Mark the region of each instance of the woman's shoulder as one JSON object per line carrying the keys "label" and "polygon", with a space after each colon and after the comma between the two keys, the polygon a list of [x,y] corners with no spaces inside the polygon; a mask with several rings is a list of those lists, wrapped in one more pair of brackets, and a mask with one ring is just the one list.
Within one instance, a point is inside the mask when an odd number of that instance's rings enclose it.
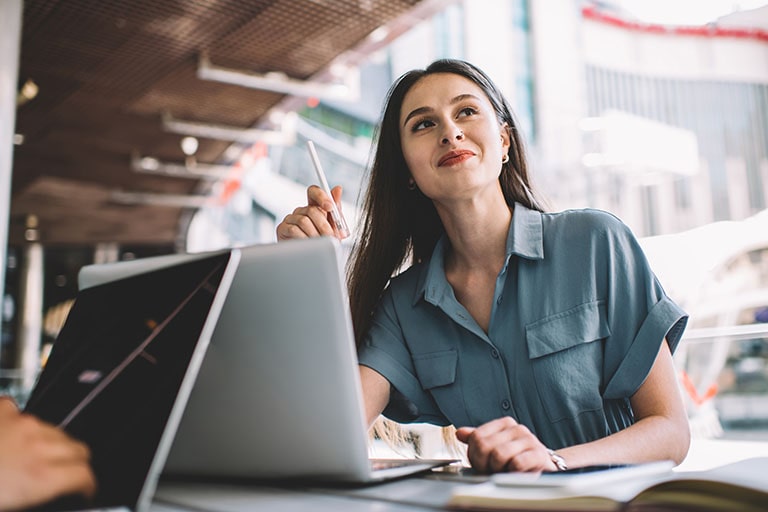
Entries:
{"label": "woman's shoulder", "polygon": [[575,251],[581,248],[591,253],[597,248],[633,247],[637,244],[635,236],[629,227],[618,217],[607,211],[591,208],[581,208],[543,214],[542,223],[544,244],[551,246],[555,245],[559,246],[566,245]]}
{"label": "woman's shoulder", "polygon": [[395,297],[401,297],[405,295],[412,296],[423,283],[425,278],[424,273],[428,266],[428,262],[419,262],[411,265],[392,277],[387,287],[387,291]]}
{"label": "woman's shoulder", "polygon": [[404,287],[413,286],[418,283],[423,270],[427,268],[429,262],[416,262],[406,268],[401,269],[401,271],[393,276],[390,281],[390,286],[395,285],[399,287]]}
{"label": "woman's shoulder", "polygon": [[554,229],[559,229],[568,232],[574,232],[578,233],[585,229],[591,231],[614,232],[624,232],[629,228],[615,215],[607,211],[593,208],[575,208],[554,212],[542,213],[546,228]]}

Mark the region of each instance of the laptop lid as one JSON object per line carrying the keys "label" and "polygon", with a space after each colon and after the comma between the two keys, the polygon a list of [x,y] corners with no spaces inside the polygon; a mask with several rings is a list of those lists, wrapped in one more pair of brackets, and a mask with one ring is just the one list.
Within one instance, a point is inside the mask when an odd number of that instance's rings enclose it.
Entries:
{"label": "laptop lid", "polygon": [[[362,483],[375,479],[368,456],[368,440],[352,325],[343,275],[341,246],[335,239],[324,237],[243,248],[241,260],[164,469],[166,475],[204,478],[267,479],[298,478],[309,480]],[[378,474],[399,476],[403,470],[391,469]],[[423,464],[407,469],[413,472],[431,467]]]}
{"label": "laptop lid", "polygon": [[[82,287],[25,407],[25,411],[62,428],[89,446],[98,486],[94,507],[126,507],[142,511],[148,507],[171,442],[228,289],[239,257],[237,250],[217,254],[159,257],[136,262],[99,265],[83,269],[80,275],[100,275],[90,286]],[[84,506],[82,500],[64,498],[42,508],[63,509]]]}

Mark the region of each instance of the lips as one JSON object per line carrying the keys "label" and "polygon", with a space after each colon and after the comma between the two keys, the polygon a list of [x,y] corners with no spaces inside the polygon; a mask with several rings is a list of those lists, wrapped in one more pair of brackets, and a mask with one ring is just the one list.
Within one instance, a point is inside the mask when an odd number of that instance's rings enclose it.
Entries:
{"label": "lips", "polygon": [[440,158],[438,162],[438,166],[449,166],[457,164],[462,162],[476,155],[472,151],[466,150],[454,150],[456,151],[451,151]]}

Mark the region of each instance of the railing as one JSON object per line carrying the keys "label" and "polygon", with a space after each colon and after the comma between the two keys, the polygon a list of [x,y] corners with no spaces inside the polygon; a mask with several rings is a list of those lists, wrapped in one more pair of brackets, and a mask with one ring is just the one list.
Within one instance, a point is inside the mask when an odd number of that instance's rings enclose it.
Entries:
{"label": "railing", "polygon": [[720,327],[687,329],[675,357],[694,435],[698,437],[744,437],[768,441],[768,324],[749,324]]}

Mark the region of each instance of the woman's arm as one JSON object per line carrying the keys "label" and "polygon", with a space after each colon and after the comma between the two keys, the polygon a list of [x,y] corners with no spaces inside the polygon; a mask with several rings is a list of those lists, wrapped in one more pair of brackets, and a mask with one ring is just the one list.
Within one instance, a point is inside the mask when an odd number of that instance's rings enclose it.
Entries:
{"label": "woman's arm", "polygon": [[[636,420],[633,425],[617,433],[594,441],[557,450],[570,468],[609,463],[636,463],[669,459],[679,464],[686,457],[691,439],[687,416],[680,392],[669,346],[664,341],[646,380],[630,399]],[[464,427],[457,430],[457,439],[468,444],[468,457],[474,468],[482,472],[519,471],[553,471],[557,470],[546,447],[524,426],[509,417],[494,420],[476,428]]]}
{"label": "woman's arm", "polygon": [[690,429],[671,354],[667,342],[663,343],[647,378],[630,400],[636,420],[632,426],[605,438],[581,445],[565,448],[558,451],[573,467],[609,462],[618,462],[631,463],[667,459],[679,464],[687,455],[690,442]]}
{"label": "woman's arm", "polygon": [[387,405],[390,397],[390,385],[389,381],[376,371],[367,366],[359,365],[363,396],[365,405],[365,417],[369,428],[379,416]]}

